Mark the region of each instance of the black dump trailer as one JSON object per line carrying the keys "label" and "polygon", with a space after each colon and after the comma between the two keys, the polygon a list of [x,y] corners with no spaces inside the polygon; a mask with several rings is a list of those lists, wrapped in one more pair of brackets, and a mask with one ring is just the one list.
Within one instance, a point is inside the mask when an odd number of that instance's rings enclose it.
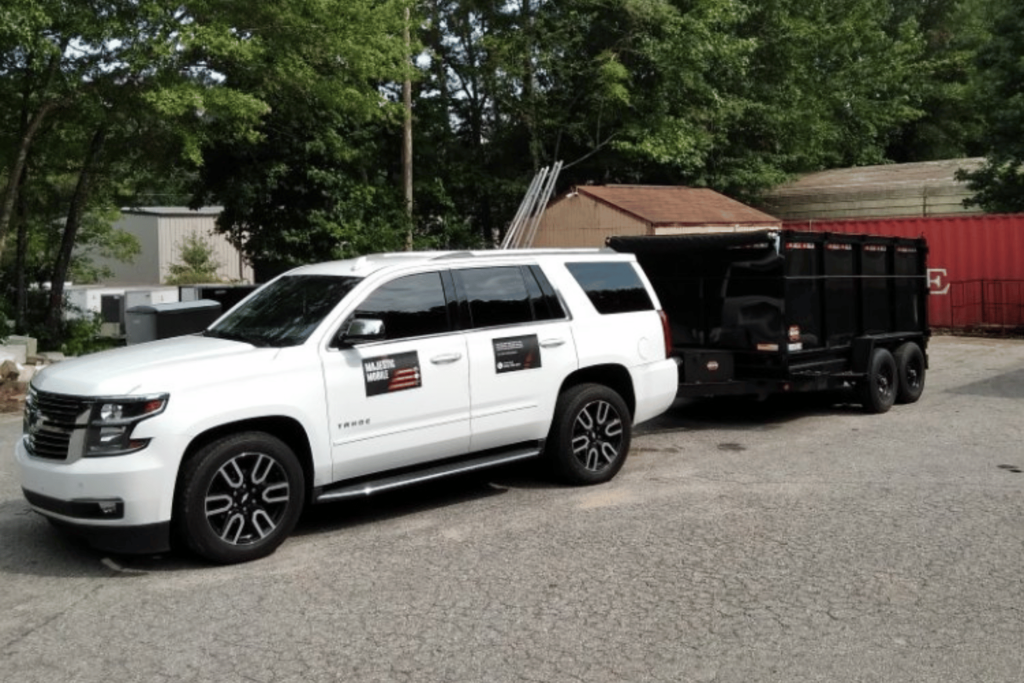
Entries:
{"label": "black dump trailer", "polygon": [[867,412],[886,412],[894,402],[912,403],[922,395],[927,365],[927,246],[924,239],[791,231],[786,230],[668,236],[611,237],[607,243],[614,251],[634,253],[655,289],[670,322],[674,352],[679,359],[679,396],[757,395],[855,387]]}

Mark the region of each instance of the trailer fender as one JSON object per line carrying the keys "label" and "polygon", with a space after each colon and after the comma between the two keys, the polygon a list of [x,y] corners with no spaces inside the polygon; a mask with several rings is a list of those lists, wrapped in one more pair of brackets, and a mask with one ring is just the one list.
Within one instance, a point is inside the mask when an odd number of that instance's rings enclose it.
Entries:
{"label": "trailer fender", "polygon": [[875,347],[876,339],[873,337],[858,337],[853,339],[852,344],[852,355],[851,362],[853,372],[862,374],[868,371],[870,361]]}

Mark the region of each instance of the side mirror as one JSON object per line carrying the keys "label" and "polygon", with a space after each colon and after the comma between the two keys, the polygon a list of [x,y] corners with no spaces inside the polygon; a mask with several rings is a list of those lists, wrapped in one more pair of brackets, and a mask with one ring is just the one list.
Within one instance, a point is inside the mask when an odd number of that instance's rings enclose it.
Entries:
{"label": "side mirror", "polygon": [[384,322],[379,319],[366,318],[368,319],[358,319],[352,320],[339,336],[339,343],[342,345],[350,345],[362,341],[385,339],[385,329]]}

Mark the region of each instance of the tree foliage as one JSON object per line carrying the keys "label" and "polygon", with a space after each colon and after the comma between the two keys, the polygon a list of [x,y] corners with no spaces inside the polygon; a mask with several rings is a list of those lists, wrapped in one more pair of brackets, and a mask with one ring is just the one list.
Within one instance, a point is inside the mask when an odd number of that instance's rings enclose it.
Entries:
{"label": "tree foliage", "polygon": [[[229,25],[209,13],[216,3],[199,0],[182,3],[165,0],[98,0],[88,3],[69,3],[58,0],[17,0],[4,6],[0,30],[0,262],[7,292],[13,292],[19,324],[25,324],[28,252],[35,230],[58,233],[41,241],[51,246],[45,278],[52,283],[42,337],[57,341],[62,330],[63,284],[88,245],[86,238],[99,234],[87,228],[93,217],[112,213],[124,196],[167,167],[199,163],[199,149],[205,140],[253,136],[253,124],[267,107],[251,94],[219,87],[207,66],[216,57],[245,51],[246,47]],[[30,212],[41,194],[56,194],[51,215],[43,216]],[[6,247],[13,227],[17,246],[13,255]]]}
{"label": "tree foliage", "polygon": [[975,156],[982,154],[983,111],[978,106],[979,71],[975,59],[978,50],[988,42],[989,15],[988,8],[993,0],[894,0],[892,18],[893,27],[908,24],[917,26],[924,46],[922,58],[915,64],[911,82],[922,113],[920,117],[898,128],[890,141],[886,158],[898,163]]}
{"label": "tree foliage", "polygon": [[[221,205],[218,227],[255,265],[260,278],[304,262],[402,248],[410,228],[420,248],[458,248],[492,243],[501,236],[537,169],[564,160],[559,190],[575,184],[616,182],[707,186],[745,200],[797,173],[842,166],[965,156],[990,150],[990,165],[974,178],[983,206],[1001,207],[1020,192],[1020,8],[994,0],[282,0],[262,4],[242,0],[7,0],[0,9],[0,280],[9,312],[24,325],[30,283],[102,278],[89,259],[99,253],[130,258],[136,244],[109,229],[120,205]],[[401,82],[414,81],[414,207],[408,216],[401,188]],[[59,336],[60,284],[46,309],[51,336]]]}
{"label": "tree foliage", "polygon": [[991,40],[977,53],[977,66],[984,75],[980,89],[980,100],[982,117],[985,123],[983,140],[986,150],[986,164],[977,171],[959,174],[976,193],[968,203],[992,212],[1024,212],[1024,86],[1024,61],[1021,56],[1024,52],[1024,8],[1018,2],[1003,5],[996,3],[991,30]]}
{"label": "tree foliage", "polygon": [[[399,109],[383,88],[398,81],[411,69],[402,33],[405,2],[398,0],[325,0],[314,3],[294,0],[270,3],[236,2],[228,17],[250,44],[251,52],[219,59],[216,65],[225,86],[252,94],[267,104],[269,110],[256,128],[257,137],[215,140],[204,148],[204,163],[195,185],[195,204],[215,202],[225,206],[217,224],[265,276],[298,263],[401,247],[399,236],[407,226],[394,164],[382,164],[382,139],[395,138],[390,147],[397,157]],[[309,38],[315,26],[316,40]]]}
{"label": "tree foliage", "polygon": [[218,270],[222,264],[217,261],[213,249],[207,241],[197,235],[193,234],[183,239],[178,246],[180,261],[168,265],[169,276],[165,278],[166,284],[175,285],[190,285],[208,283],[214,283],[220,281]]}

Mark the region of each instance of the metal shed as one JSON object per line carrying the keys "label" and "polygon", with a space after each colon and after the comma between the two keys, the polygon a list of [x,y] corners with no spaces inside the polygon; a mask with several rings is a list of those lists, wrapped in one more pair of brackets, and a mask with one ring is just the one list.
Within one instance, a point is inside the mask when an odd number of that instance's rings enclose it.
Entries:
{"label": "metal shed", "polygon": [[214,258],[219,264],[218,277],[226,281],[253,283],[253,270],[224,236],[215,232],[215,221],[221,211],[221,207],[209,207],[193,210],[183,207],[132,207],[122,209],[122,218],[113,226],[136,236],[141,246],[141,252],[131,264],[105,259],[97,259],[99,264],[110,268],[114,273],[107,284],[144,285],[162,284],[169,273],[169,265],[181,262],[181,248],[187,238],[193,235],[202,239],[212,248]]}
{"label": "metal shed", "polygon": [[981,212],[978,208],[966,209],[962,202],[971,194],[965,184],[955,179],[956,172],[961,169],[971,171],[978,169],[985,162],[982,157],[912,163],[879,165],[827,170],[808,174],[776,188],[765,195],[761,208],[785,220],[865,218],[962,215]]}
{"label": "metal shed", "polygon": [[780,228],[782,223],[779,219],[709,189],[672,186],[608,185],[604,186],[579,186],[551,203],[545,211],[533,242],[533,247],[602,247],[609,236],[661,235],[707,232],[731,232]]}

